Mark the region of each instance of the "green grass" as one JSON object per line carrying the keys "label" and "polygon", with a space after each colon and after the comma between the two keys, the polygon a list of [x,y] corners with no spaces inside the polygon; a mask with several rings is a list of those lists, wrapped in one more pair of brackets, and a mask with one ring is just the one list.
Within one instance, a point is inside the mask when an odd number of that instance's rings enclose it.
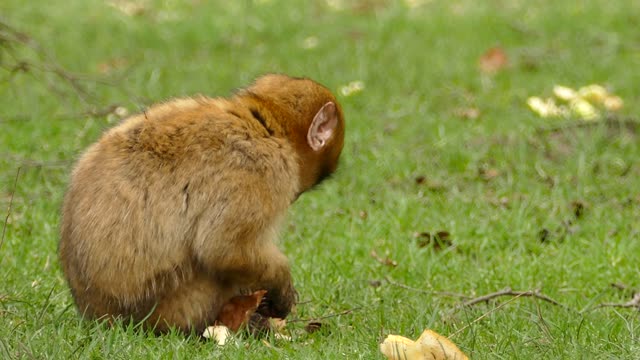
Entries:
{"label": "green grass", "polygon": [[[527,109],[526,98],[533,95],[550,96],[554,83],[577,87],[593,83],[604,84],[626,101],[620,116],[635,120],[640,109],[640,31],[637,25],[638,1],[427,1],[415,10],[391,1],[344,1],[338,10],[321,1],[146,1],[143,13],[130,17],[103,2],[74,0],[62,2],[5,0],[0,5],[1,19],[34,39],[49,56],[16,43],[12,52],[0,41],[0,204],[8,219],[0,253],[0,358],[77,358],[382,359],[377,345],[388,333],[416,337],[427,327],[449,337],[473,359],[640,359],[640,315],[635,308],[592,308],[604,302],[626,303],[640,287],[640,151],[638,129],[603,123],[585,127],[574,126],[576,119],[541,119]],[[303,197],[292,207],[281,245],[290,258],[294,279],[302,301],[291,319],[324,318],[322,331],[308,334],[302,320],[288,325],[293,341],[241,339],[239,346],[220,347],[176,334],[156,337],[126,326],[112,328],[78,319],[56,257],[60,205],[73,160],[115,121],[113,116],[90,116],[85,113],[115,104],[134,112],[157,100],[199,93],[223,97],[265,71],[312,77],[336,91],[351,81],[363,81],[365,89],[350,96],[339,95],[349,126],[340,170],[330,182]],[[474,297],[508,288],[521,291],[538,289],[567,308],[529,297],[497,299],[455,311],[464,299],[439,293],[448,292]],[[17,61],[48,65],[52,59],[68,71],[83,77],[84,99],[57,75],[32,66],[26,73],[9,69]],[[494,76],[481,76],[477,59],[493,45],[504,48],[510,65]],[[450,231],[453,246],[438,250],[434,246],[418,247],[414,232]],[[482,113],[478,119],[461,118],[457,111],[475,107]],[[380,263],[369,254],[373,251],[398,263],[395,267]],[[121,63],[106,74],[99,73],[107,62]],[[315,49],[302,46],[309,36],[318,39]],[[564,130],[542,132],[538,130],[566,125]],[[582,214],[575,216],[576,202],[584,206]]]}

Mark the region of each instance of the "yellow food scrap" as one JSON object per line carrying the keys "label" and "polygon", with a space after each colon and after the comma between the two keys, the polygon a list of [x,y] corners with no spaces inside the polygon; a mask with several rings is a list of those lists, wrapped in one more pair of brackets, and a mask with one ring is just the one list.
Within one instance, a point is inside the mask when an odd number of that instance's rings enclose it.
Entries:
{"label": "yellow food scrap", "polygon": [[616,96],[610,96],[606,98],[605,97],[603,104],[605,108],[609,111],[613,111],[614,112],[620,110],[623,106],[624,105],[623,101],[620,97]]}
{"label": "yellow food scrap", "polygon": [[541,117],[545,118],[550,117],[554,117],[562,115],[562,109],[556,105],[554,100],[550,98],[548,99],[543,99],[539,97],[530,97],[527,101],[527,103],[532,110]]}
{"label": "yellow food scrap", "polygon": [[553,93],[558,99],[566,101],[570,101],[578,97],[578,94],[574,89],[567,87],[559,85],[555,85],[553,89]]}
{"label": "yellow food scrap", "polygon": [[588,101],[580,98],[573,100],[570,104],[570,108],[572,113],[585,120],[594,120],[599,118],[600,114],[594,106]]}
{"label": "yellow food scrap", "polygon": [[592,84],[587,86],[581,87],[578,91],[578,95],[583,99],[595,104],[603,103],[606,98],[610,96],[609,92],[602,86],[596,84]]}
{"label": "yellow food scrap", "polygon": [[468,358],[456,345],[447,338],[442,336],[431,330],[425,330],[420,337],[416,341],[397,335],[389,335],[380,346],[380,351],[390,360],[468,360]]}
{"label": "yellow food scrap", "polygon": [[[601,110],[615,112],[620,110],[624,104],[623,100],[619,97],[612,94],[603,86],[596,84],[592,84],[579,88],[577,91],[572,88],[560,85],[554,85],[553,90],[555,98],[549,98],[545,99],[535,96],[527,98],[527,103],[531,110],[541,117],[545,118],[550,117],[564,117],[573,116],[590,121],[601,118]],[[560,103],[559,105],[555,103],[556,98]]]}
{"label": "yellow food scrap", "polygon": [[230,337],[232,336],[230,330],[226,326],[220,325],[210,326],[206,328],[203,334],[203,337],[214,340],[218,345],[223,346],[228,342]]}

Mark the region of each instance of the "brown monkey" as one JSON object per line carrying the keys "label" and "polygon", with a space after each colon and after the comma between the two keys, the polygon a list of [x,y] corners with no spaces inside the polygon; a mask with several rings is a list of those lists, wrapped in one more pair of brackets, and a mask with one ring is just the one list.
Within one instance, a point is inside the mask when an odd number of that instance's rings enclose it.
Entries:
{"label": "brown monkey", "polygon": [[301,193],[311,188],[335,171],[343,145],[344,123],[341,108],[329,90],[311,80],[271,74],[257,79],[254,84],[228,98],[201,97],[177,99],[151,107],[143,113],[129,118],[107,132],[82,155],[73,172],[63,205],[59,251],[62,267],[79,310],[86,318],[120,318],[140,321],[160,332],[175,327],[184,331],[200,331],[213,323],[222,307],[235,295],[262,289],[267,290],[265,301],[258,311],[261,315],[285,318],[296,299],[288,262],[273,242],[288,207]]}

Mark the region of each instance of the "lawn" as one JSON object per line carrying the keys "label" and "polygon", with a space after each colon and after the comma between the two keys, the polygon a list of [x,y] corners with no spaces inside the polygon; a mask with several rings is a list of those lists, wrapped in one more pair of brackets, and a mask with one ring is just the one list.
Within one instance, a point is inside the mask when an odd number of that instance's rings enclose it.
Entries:
{"label": "lawn", "polygon": [[[213,1],[143,0],[85,1],[3,0],[0,6],[0,204],[3,226],[0,244],[0,359],[67,358],[383,359],[377,346],[389,333],[417,338],[426,327],[448,337],[473,359],[640,359],[640,305],[630,301],[640,290],[640,177],[640,29],[637,24],[640,2],[631,0],[611,1],[399,1],[371,0],[349,1]],[[99,323],[82,321],[76,313],[57,258],[59,210],[72,165],[82,151],[123,116],[167,98],[197,94],[225,97],[267,71],[312,77],[336,92],[347,119],[347,135],[339,172],[321,187],[302,196],[292,207],[281,237],[281,248],[289,256],[300,301],[286,328],[293,340],[239,338],[237,344],[223,347],[175,333],[157,337],[126,325],[111,328]],[[625,101],[622,109],[588,122],[575,115],[541,118],[526,105],[530,96],[552,97],[554,85],[577,87],[599,83]],[[491,48],[503,57],[491,70],[478,65]],[[479,297],[510,288],[516,296]],[[320,324],[318,331],[309,331],[310,320]]]}

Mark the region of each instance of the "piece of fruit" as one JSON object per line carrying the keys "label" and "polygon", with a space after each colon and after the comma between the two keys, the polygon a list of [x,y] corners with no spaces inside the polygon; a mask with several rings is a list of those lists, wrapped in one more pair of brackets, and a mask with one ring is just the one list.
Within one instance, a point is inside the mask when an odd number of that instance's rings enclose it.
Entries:
{"label": "piece of fruit", "polygon": [[225,345],[231,336],[231,332],[230,332],[229,328],[223,325],[218,325],[214,326],[210,326],[206,328],[203,334],[203,337],[214,340],[218,345],[223,346]]}
{"label": "piece of fruit", "polygon": [[431,330],[425,330],[416,341],[397,335],[389,335],[380,346],[381,352],[390,360],[468,360],[468,358],[456,345],[447,338],[442,336]]}

